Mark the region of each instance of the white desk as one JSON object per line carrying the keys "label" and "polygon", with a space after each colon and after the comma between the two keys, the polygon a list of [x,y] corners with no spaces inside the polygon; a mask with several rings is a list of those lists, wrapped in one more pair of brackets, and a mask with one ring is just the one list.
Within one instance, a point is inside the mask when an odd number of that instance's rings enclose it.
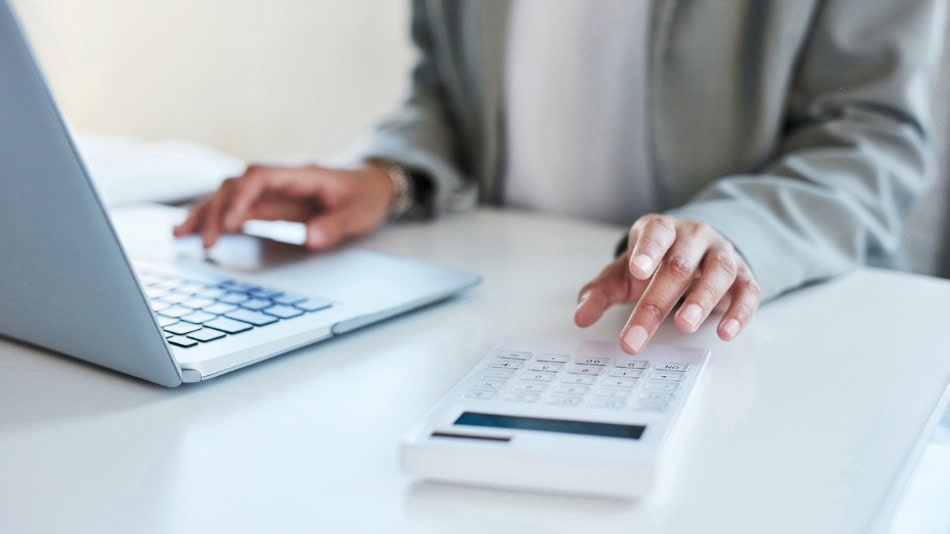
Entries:
{"label": "white desk", "polygon": [[202,384],[169,390],[22,345],[0,341],[0,531],[5,532],[500,532],[778,532],[864,532],[950,375],[948,346],[950,283],[921,277],[868,270],[793,294],[764,307],[747,331],[733,344],[718,342],[711,325],[686,338],[666,324],[658,337],[661,342],[712,346],[705,391],[669,504],[630,503],[414,483],[400,474],[397,463],[397,441],[501,336],[510,334],[616,336],[627,310],[616,309],[588,332],[577,331],[571,321],[577,289],[605,263],[620,229],[512,213],[483,211],[444,219],[433,225],[407,225],[376,234],[361,244],[421,257],[482,273],[485,282],[461,298]]}

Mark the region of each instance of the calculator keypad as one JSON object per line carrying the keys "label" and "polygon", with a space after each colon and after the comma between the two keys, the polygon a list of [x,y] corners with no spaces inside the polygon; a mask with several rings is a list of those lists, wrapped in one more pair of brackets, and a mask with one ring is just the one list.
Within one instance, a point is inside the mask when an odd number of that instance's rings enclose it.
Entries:
{"label": "calculator keypad", "polygon": [[630,410],[664,412],[675,398],[682,383],[690,371],[689,364],[674,362],[653,362],[633,357],[614,358],[573,356],[568,354],[536,353],[513,350],[501,350],[468,386],[464,397],[468,399],[487,400],[499,399],[514,403],[538,403],[568,407],[587,407],[614,410]]}

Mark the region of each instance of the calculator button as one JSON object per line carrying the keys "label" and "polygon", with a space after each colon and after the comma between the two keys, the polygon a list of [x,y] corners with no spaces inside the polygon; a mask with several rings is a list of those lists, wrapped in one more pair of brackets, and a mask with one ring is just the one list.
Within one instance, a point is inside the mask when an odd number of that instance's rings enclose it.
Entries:
{"label": "calculator button", "polygon": [[551,392],[557,394],[574,395],[582,395],[586,393],[590,389],[589,386],[582,385],[562,384],[555,387]]}
{"label": "calculator button", "polygon": [[602,382],[600,386],[626,389],[630,389],[636,386],[638,382],[634,379],[615,378],[611,378]]}
{"label": "calculator button", "polygon": [[656,380],[678,381],[677,382],[684,380],[685,373],[676,371],[656,371],[651,374],[650,378]]}
{"label": "calculator button", "polygon": [[526,380],[544,382],[551,382],[555,377],[557,373],[545,372],[530,372],[521,376],[522,380]]}
{"label": "calculator button", "polygon": [[482,374],[482,378],[487,379],[506,379],[510,378],[514,375],[515,371],[514,369],[490,369]]}
{"label": "calculator button", "polygon": [[688,370],[690,364],[674,363],[658,363],[654,366],[656,370],[671,371],[678,371],[683,372]]}
{"label": "calculator button", "polygon": [[505,396],[505,400],[516,402],[520,402],[531,403],[535,402],[539,399],[539,395],[537,393],[521,392],[517,392],[511,393]]}
{"label": "calculator button", "polygon": [[589,385],[593,384],[597,377],[592,376],[576,375],[573,376],[567,375],[562,377],[561,382],[570,384],[581,385]]}
{"label": "calculator button", "polygon": [[482,380],[473,384],[471,387],[476,389],[487,390],[495,390],[502,389],[506,382],[503,380]]}
{"label": "calculator button", "polygon": [[637,398],[640,403],[668,403],[672,398],[674,394],[662,392],[642,392]]}
{"label": "calculator button", "polygon": [[651,380],[645,384],[645,388],[651,390],[655,391],[659,391],[674,392],[678,388],[679,384],[675,382],[665,381],[653,381]]}
{"label": "calculator button", "polygon": [[496,395],[496,391],[476,390],[469,390],[464,396],[464,398],[473,399],[478,399],[487,400],[492,398]]}
{"label": "calculator button", "polygon": [[569,355],[561,354],[549,354],[538,354],[535,359],[535,360],[539,362],[562,363],[566,363],[572,360]]}
{"label": "calculator button", "polygon": [[545,383],[533,382],[519,382],[512,388],[514,391],[525,392],[531,392],[535,393],[543,391],[547,386]]}
{"label": "calculator button", "polygon": [[494,361],[491,367],[493,368],[508,369],[520,369],[523,365],[523,361],[503,359],[499,358]]}
{"label": "calculator button", "polygon": [[668,403],[654,403],[639,401],[634,407],[635,409],[643,411],[650,411],[660,413],[665,412],[668,407]]}
{"label": "calculator button", "polygon": [[586,365],[601,366],[605,366],[610,363],[610,358],[595,358],[589,357],[579,356],[575,359],[575,363],[580,364]]}
{"label": "calculator button", "polygon": [[600,374],[603,368],[595,365],[586,365],[576,364],[568,373],[574,374],[596,376]]}
{"label": "calculator button", "polygon": [[627,398],[630,394],[632,390],[624,389],[598,389],[592,395],[596,397],[609,398],[616,398],[623,399]]}
{"label": "calculator button", "polygon": [[645,370],[639,369],[620,368],[616,368],[611,370],[609,374],[611,377],[624,378],[634,378],[632,379],[640,378],[643,374]]}
{"label": "calculator button", "polygon": [[638,369],[647,369],[649,366],[649,361],[643,360],[625,359],[621,359],[616,361],[615,366],[619,368]]}
{"label": "calculator button", "polygon": [[558,372],[561,371],[564,365],[559,363],[535,362],[530,364],[528,368],[531,371]]}
{"label": "calculator button", "polygon": [[545,400],[545,404],[548,404],[564,406],[577,406],[581,404],[582,397],[576,396],[550,396]]}
{"label": "calculator button", "polygon": [[498,354],[498,358],[517,360],[528,360],[532,358],[532,353],[523,351],[503,351]]}
{"label": "calculator button", "polygon": [[592,398],[587,402],[588,406],[596,408],[618,409],[622,409],[626,406],[626,402],[622,399],[604,398]]}

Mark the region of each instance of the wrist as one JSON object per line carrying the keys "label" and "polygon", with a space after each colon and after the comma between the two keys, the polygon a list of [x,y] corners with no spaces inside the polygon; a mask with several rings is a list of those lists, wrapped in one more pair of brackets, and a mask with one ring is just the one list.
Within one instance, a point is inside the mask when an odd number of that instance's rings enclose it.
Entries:
{"label": "wrist", "polygon": [[389,218],[394,221],[404,216],[413,208],[415,196],[414,183],[409,173],[400,165],[396,163],[382,160],[371,160],[366,163],[366,167],[375,173],[385,176],[389,186],[390,193],[388,197]]}

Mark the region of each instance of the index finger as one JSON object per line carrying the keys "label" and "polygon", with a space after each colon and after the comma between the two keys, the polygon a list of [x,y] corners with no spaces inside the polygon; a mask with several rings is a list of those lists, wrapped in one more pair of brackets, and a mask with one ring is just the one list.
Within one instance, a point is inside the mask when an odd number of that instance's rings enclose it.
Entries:
{"label": "index finger", "polygon": [[632,245],[629,264],[630,273],[636,278],[645,280],[652,276],[658,265],[661,258],[663,258],[676,239],[676,228],[672,218],[665,215],[651,214],[643,217],[631,230],[630,238]]}

